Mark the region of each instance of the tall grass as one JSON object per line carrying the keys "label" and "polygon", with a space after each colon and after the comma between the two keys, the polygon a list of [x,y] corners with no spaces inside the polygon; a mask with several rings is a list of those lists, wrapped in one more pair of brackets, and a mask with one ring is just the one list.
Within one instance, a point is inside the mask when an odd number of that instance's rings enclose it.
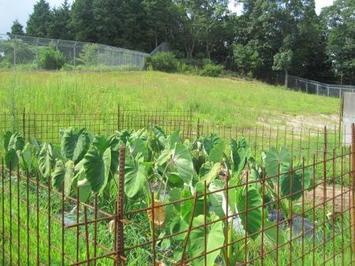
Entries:
{"label": "tall grass", "polygon": [[[19,71],[15,72],[3,71],[0,75],[0,95],[1,111],[11,111],[15,107],[21,111],[25,108],[29,111],[45,113],[52,112],[75,112],[104,113],[116,111],[118,103],[125,108],[180,110],[192,110],[201,120],[222,122],[243,127],[253,126],[259,121],[281,124],[285,123],[283,115],[299,115],[310,116],[322,114],[336,114],[338,109],[338,99],[309,95],[287,90],[282,87],[272,86],[259,82],[225,78],[211,78],[195,76],[154,72],[61,72]],[[9,105],[9,101],[15,103]]]}

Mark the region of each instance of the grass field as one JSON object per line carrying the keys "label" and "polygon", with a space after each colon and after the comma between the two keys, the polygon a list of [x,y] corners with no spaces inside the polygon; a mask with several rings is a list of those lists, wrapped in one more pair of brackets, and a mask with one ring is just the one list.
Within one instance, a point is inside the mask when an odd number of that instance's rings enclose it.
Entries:
{"label": "grass field", "polygon": [[293,117],[299,116],[303,119],[314,119],[318,120],[321,113],[324,119],[314,123],[327,123],[327,116],[338,114],[339,104],[339,99],[310,95],[286,90],[282,87],[268,85],[260,82],[226,78],[209,78],[189,75],[169,74],[157,72],[44,72],[20,71],[16,72],[2,71],[0,75],[0,94],[1,112],[26,109],[28,111],[44,113],[53,112],[74,112],[99,113],[116,112],[118,104],[127,109],[135,109],[192,110],[197,117],[207,121],[217,121],[242,127],[255,126],[256,122],[263,123],[284,124]]}

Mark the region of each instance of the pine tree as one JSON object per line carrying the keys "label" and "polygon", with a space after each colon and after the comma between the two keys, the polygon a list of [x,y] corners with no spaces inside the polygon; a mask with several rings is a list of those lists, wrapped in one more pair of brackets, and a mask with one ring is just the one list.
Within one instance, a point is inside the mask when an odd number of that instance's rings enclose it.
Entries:
{"label": "pine tree", "polygon": [[48,31],[51,21],[51,13],[49,3],[44,0],[39,0],[34,6],[34,10],[29,19],[27,23],[27,30],[26,30],[28,35],[39,37],[48,37]]}
{"label": "pine tree", "polygon": [[12,25],[11,27],[11,31],[10,34],[15,35],[23,35],[25,34],[23,28],[23,27],[19,22],[18,20],[15,20]]}
{"label": "pine tree", "polygon": [[93,0],[76,0],[73,4],[72,9],[72,13],[71,20],[75,39],[80,41],[97,42],[98,38],[98,35],[96,31],[96,25],[94,17]]}
{"label": "pine tree", "polygon": [[54,8],[52,12],[52,16],[50,25],[48,31],[48,35],[52,38],[69,40],[73,38],[71,24],[71,13],[70,6],[68,2],[68,0],[65,0],[63,4],[58,8]]}

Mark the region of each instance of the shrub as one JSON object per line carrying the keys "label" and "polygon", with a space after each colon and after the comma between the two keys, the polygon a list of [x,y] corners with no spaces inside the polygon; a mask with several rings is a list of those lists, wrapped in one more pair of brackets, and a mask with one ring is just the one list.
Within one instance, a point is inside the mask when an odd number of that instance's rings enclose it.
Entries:
{"label": "shrub", "polygon": [[46,48],[41,48],[39,49],[38,60],[38,67],[43,69],[50,70],[57,70],[62,68],[65,63],[65,59],[63,53],[51,47],[44,47]]}
{"label": "shrub", "polygon": [[88,44],[86,45],[85,45],[80,53],[79,58],[80,63],[81,63],[87,66],[96,66],[98,63],[98,48],[96,44]]}
{"label": "shrub", "polygon": [[157,54],[147,58],[146,61],[146,67],[149,69],[166,72],[176,72],[178,69],[178,60],[173,53],[169,52],[161,52]]}
{"label": "shrub", "polygon": [[221,65],[216,65],[212,63],[207,63],[209,64],[204,65],[201,71],[200,70],[200,75],[203,76],[218,77],[222,74],[224,67]]}

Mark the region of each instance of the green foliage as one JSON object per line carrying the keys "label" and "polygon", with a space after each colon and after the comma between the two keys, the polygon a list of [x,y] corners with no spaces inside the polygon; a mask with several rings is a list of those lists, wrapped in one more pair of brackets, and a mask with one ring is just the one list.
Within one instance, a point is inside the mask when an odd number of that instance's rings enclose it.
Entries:
{"label": "green foliage", "polygon": [[59,7],[55,8],[51,11],[51,19],[49,25],[48,33],[48,37],[53,38],[67,40],[72,40],[73,38],[73,34],[71,24],[71,13],[70,6],[68,2],[68,0],[64,0],[63,4]]}
{"label": "green foliage", "polygon": [[38,155],[38,163],[39,171],[42,175],[45,178],[51,177],[50,176],[53,168],[55,164],[56,156],[54,152],[52,144],[48,143],[43,143],[40,151]]}
{"label": "green foliage", "polygon": [[324,24],[327,30],[327,47],[326,52],[332,65],[332,69],[336,76],[340,78],[341,81],[346,81],[350,83],[355,83],[355,56],[354,52],[355,48],[354,44],[355,42],[355,24],[354,20],[355,6],[354,1],[350,0],[336,0],[333,5],[324,9],[321,15]]}
{"label": "green foliage", "polygon": [[[196,230],[192,231],[189,244],[189,250],[191,257],[195,258],[199,256],[205,252],[205,237],[207,237],[207,248],[206,252],[208,253],[207,258],[207,265],[214,265],[217,258],[220,252],[219,247],[223,246],[225,238],[224,239],[223,222],[219,221],[208,226],[207,231],[207,235],[205,235],[205,231],[204,227],[201,227]],[[203,215],[199,215],[194,219],[193,226],[196,227],[203,225],[205,217]],[[193,261],[191,265],[203,265],[204,261],[204,257],[203,256]],[[219,218],[215,215],[211,215],[210,221],[215,221]]]}
{"label": "green foliage", "polygon": [[3,145],[5,152],[5,164],[8,169],[16,170],[19,161],[18,154],[18,153],[22,151],[25,145],[25,143],[24,139],[21,134],[17,133],[13,133],[8,131],[4,135],[4,147]]}
{"label": "green foliage", "polygon": [[178,61],[173,53],[169,52],[161,52],[146,59],[146,67],[149,69],[166,72],[176,72],[178,68]]}
{"label": "green foliage", "polygon": [[76,130],[74,128],[70,128],[63,131],[61,141],[61,152],[63,157],[68,160],[72,160],[75,162],[73,163],[78,163],[84,156],[89,148],[90,144],[90,137],[86,129]]}
{"label": "green foliage", "polygon": [[236,69],[242,73],[242,74],[250,76],[254,76],[254,74],[261,65],[262,64],[262,60],[261,60],[258,52],[254,44],[250,44],[245,45],[239,44],[235,44],[233,47],[233,54],[234,62]]}
{"label": "green foliage", "polygon": [[85,44],[79,56],[79,61],[83,64],[87,66],[96,66],[98,63],[98,56],[97,45],[93,44]]}
{"label": "green foliage", "polygon": [[[4,64],[6,63],[10,65],[16,64],[17,65],[23,64],[23,65],[27,64],[31,64],[34,62],[35,58],[36,48],[33,46],[22,41],[22,40],[15,39],[11,39],[8,41],[1,41],[0,44],[0,63]],[[15,52],[16,53],[16,57],[14,59],[14,57]]]}
{"label": "green foliage", "polygon": [[51,47],[45,47],[43,48],[39,48],[38,61],[37,63],[39,68],[40,68],[48,70],[58,70],[62,68],[62,67],[65,63],[65,58],[63,54],[63,53]]}
{"label": "green foliage", "polygon": [[[120,146],[125,144],[125,184],[126,208],[149,208],[154,200],[156,210],[154,222],[150,210],[141,214],[140,219],[147,219],[154,223],[162,236],[166,234],[174,234],[172,238],[158,244],[161,249],[174,247],[174,259],[166,258],[166,262],[176,263],[181,259],[182,247],[186,244],[186,256],[197,257],[205,250],[205,239],[207,246],[207,262],[211,265],[219,261],[224,261],[226,254],[222,248],[227,232],[229,240],[239,240],[245,237],[244,231],[248,234],[249,240],[248,245],[256,245],[263,224],[267,227],[272,227],[264,232],[270,242],[276,241],[275,233],[267,212],[274,209],[268,202],[279,202],[279,207],[285,214],[296,213],[289,202],[298,200],[311,185],[310,172],[299,165],[294,168],[290,153],[285,149],[272,149],[262,154],[263,160],[260,165],[250,154],[250,146],[244,138],[232,140],[229,145],[219,137],[215,135],[184,141],[178,132],[167,134],[159,127],[134,131],[119,131],[110,136],[96,136],[92,139],[87,130],[70,128],[63,130],[61,136],[61,143],[59,147],[44,143],[24,144],[23,138],[17,133],[7,132],[4,136],[4,151],[14,150],[8,158],[20,161],[20,169],[27,173],[40,174],[40,181],[52,185],[54,189],[68,196],[77,197],[84,202],[89,201],[93,195],[98,196],[101,207],[110,209],[114,208],[113,202],[116,202],[118,185],[114,177],[118,172],[118,155]],[[241,252],[239,248],[233,245],[227,250],[230,261],[237,262]],[[195,229],[188,234],[175,234],[188,229],[190,222]],[[275,178],[266,178],[280,171],[279,185]],[[202,257],[195,260],[191,265],[199,265],[204,262]],[[248,175],[252,184],[246,184],[244,175]],[[227,213],[230,217],[227,228],[224,219]],[[226,186],[230,188],[227,193],[223,190]],[[278,186],[281,193],[275,191]],[[206,221],[207,227],[202,226]],[[280,227],[281,235],[284,230]],[[206,188],[207,194],[203,195]]]}
{"label": "green foliage", "polygon": [[24,35],[24,33],[23,26],[19,23],[20,22],[16,19],[13,23],[11,27],[11,32],[10,32],[13,36],[13,34],[18,35]]}
{"label": "green foliage", "polygon": [[291,64],[293,55],[293,52],[290,50],[286,50],[288,51],[284,51],[277,53],[274,57],[274,61],[273,70],[287,70]]}
{"label": "green foliage", "polygon": [[221,65],[217,65],[210,63],[205,65],[204,65],[201,71],[200,70],[200,75],[202,76],[219,77],[223,72],[224,67]]}
{"label": "green foliage", "polygon": [[257,238],[260,229],[262,224],[262,199],[257,189],[254,185],[249,185],[240,189],[238,193],[238,197],[236,201],[237,203],[237,208],[240,213],[240,218],[242,222],[244,228],[250,236],[253,239]]}
{"label": "green foliage", "polygon": [[51,12],[49,4],[46,0],[40,0],[34,5],[33,12],[30,16],[28,21],[27,22],[27,34],[32,36],[41,37],[46,37],[48,36],[48,32],[51,20]]}

